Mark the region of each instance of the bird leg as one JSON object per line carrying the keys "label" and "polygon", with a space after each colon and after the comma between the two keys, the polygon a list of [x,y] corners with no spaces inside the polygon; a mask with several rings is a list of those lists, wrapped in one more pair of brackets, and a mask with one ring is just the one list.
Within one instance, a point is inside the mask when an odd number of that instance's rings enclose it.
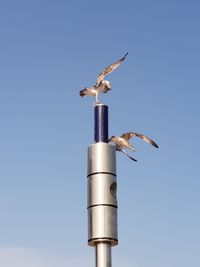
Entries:
{"label": "bird leg", "polygon": [[99,104],[101,104],[98,100],[98,91],[95,96],[95,100],[94,105],[95,106]]}
{"label": "bird leg", "polygon": [[96,104],[99,104],[98,97],[98,91],[95,96],[95,100]]}
{"label": "bird leg", "polygon": [[96,101],[96,98],[95,101],[94,100],[93,105],[94,107],[101,104],[100,102]]}

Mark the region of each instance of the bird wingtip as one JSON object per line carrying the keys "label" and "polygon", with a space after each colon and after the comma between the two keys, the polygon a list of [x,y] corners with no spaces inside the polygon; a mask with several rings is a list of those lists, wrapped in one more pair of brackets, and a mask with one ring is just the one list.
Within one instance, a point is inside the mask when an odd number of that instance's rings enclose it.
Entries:
{"label": "bird wingtip", "polygon": [[159,147],[155,142],[154,145],[153,143],[154,147],[159,148]]}
{"label": "bird wingtip", "polygon": [[79,90],[79,94],[82,98],[84,95],[84,93],[82,89],[80,92]]}
{"label": "bird wingtip", "polygon": [[123,57],[121,60],[124,61],[128,54],[128,51]]}

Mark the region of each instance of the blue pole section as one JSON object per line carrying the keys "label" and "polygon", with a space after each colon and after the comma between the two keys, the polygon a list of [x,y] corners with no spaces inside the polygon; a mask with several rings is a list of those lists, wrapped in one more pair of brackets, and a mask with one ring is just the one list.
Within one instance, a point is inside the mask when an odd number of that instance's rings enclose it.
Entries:
{"label": "blue pole section", "polygon": [[103,104],[99,104],[94,107],[94,139],[95,143],[100,142],[102,142],[107,143],[108,141],[108,106],[107,106]]}

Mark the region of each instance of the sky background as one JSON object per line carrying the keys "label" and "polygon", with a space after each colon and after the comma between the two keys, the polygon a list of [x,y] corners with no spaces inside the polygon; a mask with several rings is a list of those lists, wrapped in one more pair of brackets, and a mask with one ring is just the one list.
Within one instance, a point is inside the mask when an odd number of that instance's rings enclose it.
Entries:
{"label": "sky background", "polygon": [[112,91],[99,97],[100,101],[109,106],[109,134],[119,135],[127,131],[135,131],[146,134],[158,143],[159,151],[138,139],[131,140],[137,150],[133,155],[139,162],[132,162],[122,154],[117,153],[118,197],[118,221],[119,245],[112,249],[113,267],[177,267],[200,266],[200,159],[199,155],[200,143],[199,139],[200,131],[199,119],[200,113],[200,3],[196,0],[185,1],[171,0],[166,1],[146,0],[101,1],[27,0],[0,0],[0,207],[0,267],[35,267],[94,266],[94,249],[87,246],[87,177],[87,146],[93,142],[93,101],[92,97],[80,98],[77,92],[84,87],[92,85],[103,68],[121,57],[128,51],[129,55],[120,67],[107,77],[112,85]]}

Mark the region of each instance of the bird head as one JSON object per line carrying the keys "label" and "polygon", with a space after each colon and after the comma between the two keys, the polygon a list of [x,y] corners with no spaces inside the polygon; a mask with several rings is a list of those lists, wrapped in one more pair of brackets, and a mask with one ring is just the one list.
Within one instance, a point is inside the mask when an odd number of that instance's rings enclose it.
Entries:
{"label": "bird head", "polygon": [[105,80],[102,81],[102,82],[108,90],[111,90],[111,83],[109,81]]}
{"label": "bird head", "polygon": [[111,140],[116,137],[114,135],[112,136],[108,139],[108,143],[113,141]]}

